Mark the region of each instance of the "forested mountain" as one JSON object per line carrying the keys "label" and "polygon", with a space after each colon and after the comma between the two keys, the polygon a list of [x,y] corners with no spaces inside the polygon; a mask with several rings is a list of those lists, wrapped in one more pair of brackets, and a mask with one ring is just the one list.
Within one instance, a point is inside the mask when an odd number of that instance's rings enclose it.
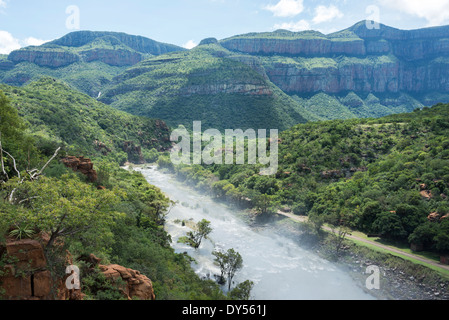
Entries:
{"label": "forested mountain", "polygon": [[126,161],[137,163],[142,163],[151,158],[151,150],[163,151],[171,146],[169,139],[170,133],[169,129],[163,121],[134,116],[105,105],[90,97],[77,91],[54,79],[48,77],[21,87],[13,87],[5,85],[0,85],[0,90],[4,92],[13,107],[17,109],[20,116],[28,124],[28,131],[36,140],[39,149],[44,149],[51,153],[54,152],[55,146],[63,147],[65,152],[75,156],[102,157],[109,156],[114,161],[122,164]]}
{"label": "forested mountain", "polygon": [[410,112],[414,109],[449,101],[448,26],[415,30],[401,30],[382,25],[377,29],[368,29],[364,21],[345,30],[327,35],[314,31],[293,32],[282,30],[271,32],[240,35],[218,41],[214,38],[206,39],[196,48],[188,51],[172,45],[163,44],[141,37],[109,32],[77,32],[38,47],[30,47],[15,51],[0,60],[0,82],[13,85],[22,85],[45,74],[63,80],[73,87],[119,109],[164,120],[174,127],[180,124],[191,126],[192,120],[201,120],[207,127],[226,128],[277,128],[283,130],[307,120],[345,119],[365,117],[380,117],[397,113]]}
{"label": "forested mountain", "polygon": [[131,113],[164,119],[169,124],[176,127],[179,123],[191,128],[194,121],[202,121],[204,128],[230,129],[235,128],[245,129],[250,128],[278,128],[284,130],[296,124],[306,122],[307,111],[269,81],[263,69],[257,69],[257,60],[234,54],[214,42],[213,44],[204,44],[187,52],[178,52],[149,59],[136,65],[115,78],[111,86],[105,90],[100,100],[114,107]]}
{"label": "forested mountain", "polygon": [[0,60],[0,81],[10,85],[20,86],[39,79],[43,75],[51,76],[65,81],[77,89],[96,98],[100,93],[102,88],[110,82],[114,76],[119,74],[131,66],[147,58],[175,51],[184,51],[185,49],[172,45],[158,42],[144,37],[130,35],[123,33],[105,32],[79,31],[68,34],[59,39],[44,44],[40,46],[32,46],[11,52],[7,59]]}
{"label": "forested mountain", "polygon": [[242,165],[182,166],[174,168],[178,176],[211,193],[219,199],[243,205],[249,205],[264,214],[272,214],[281,209],[308,216],[317,223],[327,222],[337,226],[345,226],[371,234],[420,246],[443,253],[449,252],[449,104],[439,104],[433,107],[405,114],[394,115],[377,119],[360,119],[313,122],[296,126],[282,133],[280,137],[279,156],[279,168],[276,176],[259,176],[260,165]]}
{"label": "forested mountain", "polygon": [[[24,48],[0,57],[0,237],[3,243],[30,238],[45,244],[45,254],[55,280],[63,278],[68,253],[85,271],[84,289],[88,299],[123,299],[122,286],[106,281],[99,269],[87,263],[93,253],[107,263],[118,263],[150,275],[158,299],[227,299],[215,281],[200,279],[192,270],[190,257],[173,251],[170,237],[164,228],[166,215],[173,203],[157,188],[149,184],[141,174],[119,168],[126,162],[138,163],[155,162],[218,199],[254,209],[256,213],[268,216],[282,210],[309,217],[316,226],[327,223],[360,231],[445,254],[449,253],[449,104],[449,66],[449,27],[404,31],[381,25],[379,29],[370,29],[362,22],[348,29],[328,35],[313,31],[291,32],[283,30],[234,36],[220,41],[211,37],[190,50],[140,37],[110,32],[75,32],[43,45]],[[171,129],[181,124],[191,128],[193,121],[202,121],[203,129],[280,129],[279,169],[274,176],[260,175],[261,165],[214,165],[174,166],[169,159]],[[31,277],[30,297],[34,297],[34,269],[15,269],[0,244],[0,277],[11,271]],[[92,158],[89,169],[98,171],[93,180],[64,166],[68,157]]]}
{"label": "forested mountain", "polygon": [[[151,297],[163,300],[226,299],[216,282],[201,280],[190,266],[191,261],[182,254],[176,254],[171,247],[170,237],[164,230],[165,216],[172,203],[159,189],[149,184],[140,173],[122,169],[118,166],[126,161],[139,162],[147,160],[146,155],[154,157],[167,147],[168,129],[164,122],[130,115],[107,106],[51,78],[45,78],[21,88],[1,85],[0,93],[0,300],[125,300],[133,298]],[[67,263],[76,264],[82,277],[82,289],[66,296],[65,284]],[[84,160],[74,167],[65,166],[67,159],[77,159]],[[117,277],[110,279],[105,274],[105,265],[109,265]],[[131,291],[127,286],[132,278],[138,289]],[[86,177],[85,170],[96,173]],[[115,270],[119,268],[126,280]]]}

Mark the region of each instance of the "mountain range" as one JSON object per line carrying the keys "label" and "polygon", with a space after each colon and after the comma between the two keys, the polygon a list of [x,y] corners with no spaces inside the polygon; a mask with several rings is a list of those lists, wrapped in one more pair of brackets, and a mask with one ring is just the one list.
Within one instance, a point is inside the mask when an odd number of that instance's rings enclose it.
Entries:
{"label": "mountain range", "polygon": [[326,35],[316,31],[293,32],[285,30],[239,35],[221,40],[210,38],[204,40],[195,48],[190,50],[142,37],[112,32],[78,31],[40,46],[27,47],[0,57],[0,82],[20,87],[48,75],[61,80],[74,88],[116,108],[136,115],[162,119],[172,126],[182,124],[190,128],[193,120],[202,120],[204,126],[220,129],[237,128],[277,128],[284,131],[296,124],[316,120],[376,117],[405,112],[442,102],[449,102],[449,26],[410,30],[401,30],[382,25],[377,29],[368,29],[363,21],[347,29]]}

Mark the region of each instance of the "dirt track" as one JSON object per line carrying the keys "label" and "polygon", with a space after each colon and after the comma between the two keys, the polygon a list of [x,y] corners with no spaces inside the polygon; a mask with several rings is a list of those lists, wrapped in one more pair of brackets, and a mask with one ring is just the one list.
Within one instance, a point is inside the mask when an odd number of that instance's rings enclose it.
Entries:
{"label": "dirt track", "polygon": [[[352,235],[347,235],[347,238],[363,242],[377,247],[392,252],[408,257],[446,270],[449,270],[449,265],[444,265],[440,263],[433,260],[428,259],[412,254],[384,245],[380,244],[376,242],[359,237]],[[300,222],[308,222],[308,217],[303,216],[299,216],[292,214],[279,211],[278,214],[279,214]],[[333,231],[329,228],[323,226],[323,230],[324,229],[331,232]]]}

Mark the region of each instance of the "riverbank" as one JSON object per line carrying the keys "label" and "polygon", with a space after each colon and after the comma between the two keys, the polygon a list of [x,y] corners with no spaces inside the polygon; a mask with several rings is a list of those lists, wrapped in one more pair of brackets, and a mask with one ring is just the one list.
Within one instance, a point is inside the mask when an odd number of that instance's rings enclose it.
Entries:
{"label": "riverbank", "polygon": [[[389,299],[394,300],[449,300],[448,289],[448,282],[440,277],[435,271],[387,253],[379,252],[347,240],[342,247],[338,261],[335,260],[332,250],[326,242],[312,234],[304,225],[291,219],[276,217],[272,217],[265,221],[255,219],[249,210],[243,211],[239,210],[243,221],[254,229],[262,229],[268,226],[275,229],[278,234],[292,240],[301,247],[337,265],[352,277],[361,290],[381,300]],[[374,264],[380,268],[380,290],[367,290],[366,285],[366,280],[369,276],[366,272],[367,267]],[[183,181],[177,181],[192,190],[196,190]],[[235,208],[232,204],[225,206]],[[176,175],[170,175],[174,180]]]}
{"label": "riverbank", "polygon": [[[176,253],[186,254],[193,258],[192,267],[201,278],[213,279],[215,274],[219,274],[220,270],[214,263],[213,251],[233,249],[241,254],[244,264],[243,269],[239,271],[235,278],[235,285],[249,279],[255,283],[252,293],[252,299],[261,300],[374,300],[373,296],[366,292],[344,271],[333,263],[304,248],[291,239],[274,231],[271,225],[263,225],[253,221],[248,211],[244,211],[216,201],[213,197],[197,191],[176,180],[174,176],[161,173],[153,168],[146,168],[141,171],[150,183],[158,187],[169,197],[178,204],[173,207],[166,219],[165,228],[170,235],[172,240],[171,245]],[[196,222],[205,219],[209,221],[213,230],[207,241],[203,241],[200,247],[196,250],[177,240],[186,235],[190,229],[178,221],[190,220]]]}
{"label": "riverbank", "polygon": [[[449,280],[444,278],[440,273],[425,266],[388,253],[379,251],[356,242],[350,239],[346,239],[339,254],[338,259],[332,253],[333,245],[322,239],[309,239],[314,237],[304,226],[304,221],[295,221],[290,218],[283,216],[279,216],[274,222],[277,228],[277,232],[288,236],[301,243],[310,250],[324,258],[332,260],[345,270],[368,292],[379,299],[400,300],[449,300]],[[368,290],[365,285],[366,279],[371,275],[367,273],[367,268],[372,265],[379,267],[380,273],[380,284],[379,289]]]}

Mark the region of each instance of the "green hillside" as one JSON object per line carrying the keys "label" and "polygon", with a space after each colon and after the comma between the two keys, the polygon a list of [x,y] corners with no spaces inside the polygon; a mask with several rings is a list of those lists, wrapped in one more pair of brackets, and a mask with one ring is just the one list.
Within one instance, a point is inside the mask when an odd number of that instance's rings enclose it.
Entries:
{"label": "green hillside", "polygon": [[[223,165],[183,167],[176,168],[177,175],[212,193],[220,199],[244,205],[250,205],[261,212],[268,214],[281,209],[290,210],[299,215],[308,215],[312,220],[347,226],[353,229],[379,235],[386,239],[422,245],[427,249],[443,253],[449,252],[449,105],[441,104],[406,114],[393,115],[378,119],[356,119],[313,122],[296,126],[282,133],[279,148],[279,169],[276,176],[259,176],[259,166],[229,166]],[[219,178],[220,182],[214,182],[214,178]]]}
{"label": "green hillside", "polygon": [[296,124],[306,122],[305,117],[312,117],[297,103],[269,81],[264,73],[246,64],[243,57],[236,55],[216,44],[200,46],[188,52],[174,53],[148,59],[129,69],[114,80],[114,84],[102,93],[100,100],[116,108],[134,114],[161,118],[173,127],[181,124],[191,128],[193,121],[203,121],[203,128],[232,129],[263,128],[286,129]]}
{"label": "green hillside", "polygon": [[147,58],[175,51],[184,51],[184,49],[174,45],[162,43],[143,37],[114,32],[103,32],[80,31],[70,33],[59,39],[37,46],[26,47],[12,52],[7,59],[2,59],[4,67],[0,69],[0,81],[9,85],[20,86],[39,79],[44,75],[63,80],[78,90],[91,96],[97,98],[104,86],[112,81],[113,77],[124,71],[129,67]]}
{"label": "green hillside", "polygon": [[66,152],[72,155],[101,156],[109,156],[122,163],[128,160],[134,162],[143,162],[149,155],[151,149],[163,150],[169,146],[169,130],[163,121],[129,115],[101,103],[84,94],[78,92],[62,82],[49,78],[43,78],[24,87],[15,87],[0,85],[0,90],[4,92],[13,107],[15,107],[28,126],[30,134],[36,137],[40,148],[49,148],[56,144],[64,147]]}
{"label": "green hillside", "polygon": [[[41,270],[32,269],[29,264],[19,264],[13,255],[6,254],[5,243],[31,239],[41,242],[44,248],[46,268],[50,278],[45,280],[48,286],[66,280],[67,258],[80,269],[84,300],[128,300],[123,288],[123,282],[108,280],[97,266],[92,266],[85,258],[92,254],[101,259],[102,264],[118,264],[134,269],[150,277],[157,300],[219,300],[227,298],[214,281],[200,279],[191,267],[191,261],[184,254],[176,254],[172,248],[170,236],[164,230],[165,216],[172,203],[159,189],[149,184],[142,174],[119,168],[120,163],[135,153],[127,155],[122,150],[124,142],[143,143],[150,141],[147,147],[165,145],[163,139],[167,134],[167,128],[163,122],[129,115],[111,108],[71,89],[67,85],[46,77],[21,89],[4,85],[0,86],[0,145],[3,150],[0,154],[1,163],[0,180],[0,263],[2,281],[0,293],[0,299],[11,299],[3,287],[3,280],[12,266],[15,276],[33,279],[33,275]],[[94,166],[99,178],[91,184],[81,173],[75,173],[58,162],[67,154],[94,158]],[[65,147],[48,166],[44,167],[57,147]],[[47,299],[61,299],[53,286]],[[96,139],[103,142],[100,149]],[[34,175],[42,168],[42,175]]]}

